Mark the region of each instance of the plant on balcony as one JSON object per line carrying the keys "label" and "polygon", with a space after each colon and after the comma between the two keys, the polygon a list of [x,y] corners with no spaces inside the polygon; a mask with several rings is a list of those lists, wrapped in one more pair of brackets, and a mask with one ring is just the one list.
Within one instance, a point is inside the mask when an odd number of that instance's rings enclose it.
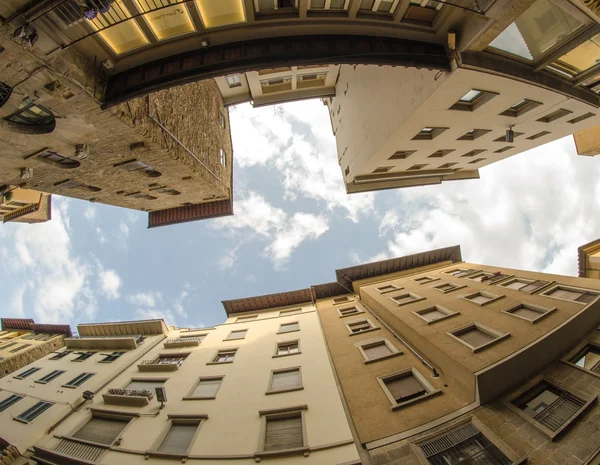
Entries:
{"label": "plant on balcony", "polygon": [[108,394],[113,395],[134,397],[145,397],[152,401],[154,395],[151,391],[143,389],[137,389],[139,390],[131,389],[124,389],[112,388],[108,390]]}

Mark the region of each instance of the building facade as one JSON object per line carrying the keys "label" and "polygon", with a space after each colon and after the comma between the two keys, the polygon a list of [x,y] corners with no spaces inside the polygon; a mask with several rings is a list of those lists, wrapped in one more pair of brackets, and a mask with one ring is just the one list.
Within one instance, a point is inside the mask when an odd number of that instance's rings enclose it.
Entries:
{"label": "building facade", "polygon": [[0,318],[0,379],[57,350],[64,346],[64,338],[71,336],[71,330],[69,325],[46,324],[37,324],[31,319],[22,319]]}
{"label": "building facade", "polygon": [[[45,65],[29,50],[9,39],[1,39],[0,48],[2,58],[0,66],[0,185],[4,196],[54,194],[149,212],[149,227],[232,214],[232,172],[233,156],[228,113],[216,84],[212,80],[195,83],[155,93],[145,98],[136,99],[107,111],[101,111],[98,98],[104,84],[98,73],[71,50],[57,55],[51,65]],[[3,202],[1,212],[10,219],[17,214],[7,202]],[[38,198],[32,205],[46,205]]]}
{"label": "building facade", "polygon": [[594,279],[600,279],[600,240],[597,239],[578,248],[578,254],[579,276],[582,277]]}
{"label": "building facade", "polygon": [[0,216],[3,223],[10,222],[16,222],[32,224],[49,221],[51,218],[51,195],[41,192],[15,187],[6,186],[1,193],[0,202]]}
{"label": "building facade", "polygon": [[573,134],[575,144],[578,155],[587,156],[595,156],[600,154],[600,128],[597,126]]}
{"label": "building facade", "polygon": [[360,442],[368,450],[374,464],[454,465],[458,463],[493,464],[527,463],[594,464],[600,460],[600,412],[597,401],[600,390],[600,301],[600,286],[596,280],[538,273],[462,262],[459,248],[453,247],[336,271],[337,283],[312,287],[329,349]]}

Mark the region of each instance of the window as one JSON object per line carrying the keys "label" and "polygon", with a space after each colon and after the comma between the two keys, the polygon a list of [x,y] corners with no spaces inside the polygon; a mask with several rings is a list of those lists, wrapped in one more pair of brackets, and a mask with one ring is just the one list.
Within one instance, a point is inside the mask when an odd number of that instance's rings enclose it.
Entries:
{"label": "window", "polygon": [[408,170],[419,170],[429,165],[425,164],[415,164],[408,168]]}
{"label": "window", "polygon": [[479,158],[475,159],[471,161],[469,161],[469,164],[474,164],[479,163],[486,160],[484,159],[486,158]]}
{"label": "window", "polygon": [[201,419],[178,419],[170,415],[171,425],[167,433],[156,450],[159,452],[186,455],[198,431],[198,427],[201,423]]}
{"label": "window", "polygon": [[526,138],[529,140],[535,140],[539,138],[543,137],[551,133],[548,131],[542,131],[540,132]]}
{"label": "window", "polygon": [[476,149],[468,152],[461,156],[464,157],[472,157],[477,155],[486,151],[485,149]]}
{"label": "window", "polygon": [[439,291],[444,293],[448,293],[466,287],[466,285],[460,285],[452,283],[446,283],[435,286],[433,286],[433,288]]}
{"label": "window", "polygon": [[299,406],[301,407],[285,408],[276,410],[264,411],[259,412],[262,418],[261,437],[259,441],[260,449],[255,455],[260,456],[260,452],[276,452],[298,450],[301,452],[308,447],[306,437],[304,411],[308,406]]}
{"label": "window", "polygon": [[136,7],[143,12],[148,12],[143,17],[157,39],[162,40],[196,31],[190,16],[188,9],[185,5],[180,5],[158,9],[157,11],[155,4],[150,4],[142,0],[135,0]]}
{"label": "window", "polygon": [[388,159],[390,160],[405,159],[409,157],[411,155],[417,151],[415,150],[408,150],[406,151],[397,151]]}
{"label": "window", "polygon": [[29,423],[38,416],[51,407],[54,404],[49,402],[44,401],[40,401],[33,406],[22,413],[12,419],[25,423]]}
{"label": "window", "polygon": [[0,82],[0,109],[8,100],[12,92],[12,87],[8,85],[3,82]]}
{"label": "window", "polygon": [[511,333],[502,333],[477,323],[473,323],[446,333],[447,334],[468,347],[475,353],[485,349],[496,343],[501,341],[509,337]]}
{"label": "window", "polygon": [[347,0],[310,0],[310,9],[321,9],[338,10],[342,10],[347,8]]}
{"label": "window", "polygon": [[362,11],[391,14],[395,10],[398,0],[361,0],[359,9]]}
{"label": "window", "polygon": [[460,314],[460,312],[454,312],[447,309],[438,305],[434,305],[434,306],[421,310],[413,312],[416,315],[427,322],[427,324],[431,324],[451,317]]}
{"label": "window", "polygon": [[480,306],[484,306],[500,299],[504,297],[503,295],[499,295],[486,292],[479,291],[474,293],[462,296],[460,297],[463,299],[476,304]]}
{"label": "window", "polygon": [[25,344],[20,346],[19,346],[10,350],[11,353],[16,353],[31,346],[29,344]]}
{"label": "window", "polygon": [[447,169],[452,167],[458,164],[457,162],[452,162],[454,163],[446,163],[442,165],[439,166],[439,169]]}
{"label": "window", "polygon": [[190,334],[180,333],[180,334],[179,338],[184,340],[189,339],[198,340],[200,344],[207,336],[206,334]]}
{"label": "window", "polygon": [[80,162],[61,155],[56,152],[49,151],[45,151],[36,157],[37,160],[47,163],[59,168],[66,169],[71,169],[76,168],[80,166]]}
{"label": "window", "polygon": [[495,151],[492,153],[503,153],[516,147],[512,146],[504,146],[506,147],[502,147],[502,148]]}
{"label": "window", "polygon": [[298,314],[302,313],[302,309],[300,308],[295,308],[297,309],[284,310],[280,311],[279,316],[286,316]]}
{"label": "window", "polygon": [[335,305],[348,302],[351,300],[348,296],[341,296],[343,297],[334,298],[333,300],[333,304]]}
{"label": "window", "polygon": [[242,0],[221,0],[218,4],[218,8],[215,8],[215,3],[201,0],[196,0],[195,3],[200,13],[200,17],[205,28],[211,28],[246,22],[245,8]]}
{"label": "window", "polygon": [[338,314],[339,312],[340,317],[344,317],[362,313],[364,313],[364,312],[353,306],[354,307],[350,307],[342,308],[338,309]]}
{"label": "window", "polygon": [[583,289],[558,285],[540,294],[546,296],[563,300],[578,302],[584,304],[594,301],[600,292],[596,291],[591,291]]}
{"label": "window", "polygon": [[411,140],[431,140],[435,138],[449,128],[425,127],[416,135]]}
{"label": "window", "polygon": [[73,179],[65,179],[55,183],[54,184],[55,187],[59,187],[63,189],[74,189],[83,192],[98,192],[102,190],[101,188],[84,184]]}
{"label": "window", "polygon": [[223,350],[219,350],[217,354],[214,358],[212,362],[208,362],[211,363],[231,363],[235,360],[234,359],[237,349],[227,349]]}
{"label": "window", "polygon": [[22,379],[26,378],[34,373],[41,370],[41,368],[34,367],[32,368],[27,369],[13,377],[17,379]]}
{"label": "window", "polygon": [[56,360],[61,359],[65,357],[71,353],[71,351],[66,350],[61,352],[55,353],[56,354],[51,357],[50,356],[50,360]]}
{"label": "window", "polygon": [[445,156],[454,151],[454,149],[448,149],[444,150],[438,150],[427,157],[430,158],[441,158]]}
{"label": "window", "polygon": [[5,343],[7,344],[0,345],[0,349],[3,350],[7,349],[9,347],[13,346],[17,344],[16,342],[11,342],[9,343]]}
{"label": "window", "polygon": [[375,362],[403,354],[403,352],[398,350],[397,348],[386,339],[382,339],[374,341],[368,342],[363,341],[356,344],[364,359],[366,364]]}
{"label": "window", "polygon": [[503,310],[503,312],[528,321],[531,323],[535,323],[556,310],[556,307],[552,308],[544,307],[536,305],[525,303],[521,303],[511,307],[507,309]]}
{"label": "window", "polygon": [[236,322],[239,322],[252,320],[257,319],[258,315],[250,315],[246,316],[241,316],[236,318]]}
{"label": "window", "polygon": [[228,76],[226,77],[226,81],[229,87],[232,88],[239,87],[242,85],[240,79],[239,75],[231,75],[233,76]]}
{"label": "window", "polygon": [[292,323],[282,324],[281,323],[280,328],[278,333],[285,333],[290,332],[299,331],[299,326],[298,322],[294,322]]}
{"label": "window", "polygon": [[220,110],[218,110],[219,121],[219,125],[224,129],[226,128],[226,119],[222,111]]}
{"label": "window", "polygon": [[510,275],[504,274],[500,272],[493,272],[495,273],[491,273],[491,275],[487,276],[483,276],[480,281],[487,284],[494,284],[501,281],[505,280],[505,279],[510,277]]}
{"label": "window", "polygon": [[81,386],[84,383],[89,379],[95,375],[95,373],[83,373],[62,386],[66,387],[70,387],[73,388]]}
{"label": "window", "polygon": [[[135,20],[127,21],[126,18],[131,18],[131,14],[123,2],[119,0],[117,9],[115,5],[111,5],[111,9],[103,13],[99,12],[94,19],[88,20],[88,23],[94,30],[99,31],[99,35],[113,52],[118,55],[143,46],[148,44],[149,40],[142,31],[139,25]],[[176,16],[172,12],[171,15]]]}
{"label": "window", "polygon": [[410,368],[396,373],[377,378],[380,384],[392,405],[392,410],[397,409],[442,392],[436,389],[414,368]]}
{"label": "window", "polygon": [[98,362],[102,363],[108,363],[112,362],[116,360],[124,354],[126,352],[114,352],[110,354],[105,354],[105,358],[104,358]]}
{"label": "window", "polygon": [[543,380],[510,402],[528,417],[533,419],[544,432],[553,438],[566,428],[577,416],[581,414],[584,410],[595,398],[587,401],[583,398],[570,392],[556,384]]}
{"label": "window", "polygon": [[431,465],[485,464],[488,465],[510,465],[517,462],[509,458],[476,427],[473,423],[469,422],[468,424],[457,427],[434,438],[418,444],[420,450]]}
{"label": "window", "polygon": [[444,273],[457,277],[464,277],[471,274],[479,270],[460,268],[459,268]]}
{"label": "window", "polygon": [[301,375],[300,367],[295,367],[293,368],[289,368],[272,371],[269,384],[269,388],[266,394],[270,394],[283,392],[294,391],[303,389]]}
{"label": "window", "polygon": [[483,136],[488,133],[492,131],[491,130],[483,129],[471,129],[466,133],[462,136],[457,139],[458,140],[467,140],[472,141],[477,139],[482,136]]}
{"label": "window", "polygon": [[[150,166],[135,159],[131,159],[126,161],[115,164],[113,164],[113,167],[129,173],[138,172],[148,177],[154,178],[159,177],[162,175],[160,172],[154,169]],[[134,196],[141,193],[137,192],[132,192],[134,193],[125,194],[125,196]],[[148,194],[141,194],[142,196]]]}
{"label": "window", "polygon": [[220,162],[223,167],[226,167],[227,165],[227,160],[225,151],[223,149],[219,149]]}
{"label": "window", "polygon": [[499,94],[496,93],[482,90],[478,90],[472,89],[465,94],[453,105],[448,109],[453,110],[474,111],[493,98]]}
{"label": "window", "polygon": [[299,347],[299,341],[290,341],[288,342],[281,342],[277,343],[276,352],[274,356],[277,357],[284,356],[293,355],[301,353]]}
{"label": "window", "polygon": [[77,355],[78,353],[78,357],[75,358],[71,361],[75,362],[79,362],[84,361],[93,356],[94,354],[94,352],[76,352]]}
{"label": "window", "polygon": [[223,380],[222,375],[217,377],[204,377],[200,378],[190,393],[183,399],[189,400],[193,400],[212,399],[216,398],[217,393],[221,385]]}
{"label": "window", "polygon": [[561,74],[565,74],[569,77],[573,77],[597,65],[600,58],[600,35],[596,35],[571,50],[552,63],[548,68],[557,71]]}
{"label": "window", "polygon": [[400,306],[401,306],[425,300],[425,298],[413,293],[407,292],[409,293],[403,293],[399,295],[391,297],[391,298],[394,302]]}
{"label": "window", "polygon": [[564,109],[559,109],[541,118],[537,119],[538,122],[550,123],[556,120],[566,116],[573,113],[572,112],[572,111]]}
{"label": "window", "polygon": [[427,284],[436,281],[437,281],[441,278],[438,278],[430,276],[422,276],[424,277],[414,278],[413,281],[414,281],[422,285],[423,284]]}
{"label": "window", "polygon": [[594,373],[600,374],[600,347],[590,344],[588,344],[572,358],[571,357],[570,362],[581,368],[588,370]]}
{"label": "window", "polygon": [[482,282],[491,277],[493,273],[483,272],[479,272],[469,276],[468,277],[467,279],[472,280],[478,282]]}
{"label": "window", "polygon": [[275,11],[284,8],[297,8],[297,0],[255,0],[257,7],[257,11]]}
{"label": "window", "polygon": [[37,380],[36,379],[36,383],[46,384],[51,381],[55,379],[65,373],[65,371],[63,370],[55,370],[50,373]]}
{"label": "window", "polygon": [[23,399],[23,396],[12,394],[14,395],[11,395],[7,398],[1,401],[0,402],[0,412],[4,411],[22,399]]}
{"label": "window", "polygon": [[121,419],[119,415],[111,415],[111,417],[98,416],[94,415],[91,419],[76,432],[72,436],[73,438],[107,445],[111,445],[118,439],[122,432],[131,420],[131,417],[123,416]]}
{"label": "window", "polygon": [[597,116],[594,114],[589,112],[580,116],[567,121],[567,122],[571,124],[575,124],[592,117]]}
{"label": "window", "polygon": [[9,123],[9,127],[12,131],[25,134],[45,134],[50,133],[54,130],[56,125],[55,118],[52,112],[44,107],[35,104],[31,98],[26,97],[15,112],[4,119]]}
{"label": "window", "polygon": [[348,330],[350,335],[354,335],[372,331],[380,329],[381,328],[375,326],[370,320],[364,319],[366,320],[360,320],[349,323],[346,324]]}
{"label": "window", "polygon": [[389,171],[395,167],[392,166],[387,166],[383,167],[379,167],[375,169],[372,173],[374,174],[381,173],[385,173]]}
{"label": "window", "polygon": [[166,379],[153,379],[133,378],[123,390],[130,391],[146,391],[154,394],[156,388],[164,385]]}
{"label": "window", "polygon": [[227,339],[224,340],[232,340],[243,339],[246,337],[247,329],[243,329],[245,330],[239,330],[231,331]]}
{"label": "window", "polygon": [[[511,142],[506,140],[506,134],[503,134],[503,135],[495,139],[494,138],[494,142]],[[518,137],[524,134],[525,133],[517,132],[513,131],[513,139]]]}
{"label": "window", "polygon": [[392,284],[388,284],[390,285],[379,286],[381,287],[376,287],[376,290],[381,294],[383,294],[397,290],[401,290],[403,288],[400,288]]}
{"label": "window", "polygon": [[550,281],[534,280],[530,280],[518,278],[514,278],[504,283],[500,284],[500,286],[509,288],[515,290],[519,290],[523,292],[532,293],[546,286]]}
{"label": "window", "polygon": [[[573,16],[558,3],[548,0],[538,0],[522,14],[490,43],[490,47],[500,51],[523,59],[527,61],[534,61],[539,59],[551,49],[557,45],[568,42],[571,38],[572,34],[579,30],[584,24],[582,20],[583,15]],[[532,25],[536,25],[536,29],[540,31],[536,36],[531,36]]]}
{"label": "window", "polygon": [[505,116],[518,117],[542,105],[542,103],[526,99],[522,99],[500,114],[500,115]]}

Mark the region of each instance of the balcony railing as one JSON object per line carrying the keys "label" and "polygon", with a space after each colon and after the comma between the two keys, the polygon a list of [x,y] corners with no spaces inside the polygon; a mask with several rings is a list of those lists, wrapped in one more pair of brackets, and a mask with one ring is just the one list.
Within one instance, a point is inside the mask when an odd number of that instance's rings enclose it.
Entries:
{"label": "balcony railing", "polygon": [[151,360],[143,360],[138,366],[138,371],[174,371],[178,369],[185,359],[184,357],[162,357]]}
{"label": "balcony railing", "polygon": [[143,389],[123,389],[111,388],[103,396],[104,402],[108,404],[128,406],[139,407],[147,405],[153,399],[154,395],[151,391]]}
{"label": "balcony railing", "polygon": [[189,347],[192,346],[198,346],[203,338],[197,337],[187,337],[183,338],[172,338],[165,341],[164,346],[166,348]]}

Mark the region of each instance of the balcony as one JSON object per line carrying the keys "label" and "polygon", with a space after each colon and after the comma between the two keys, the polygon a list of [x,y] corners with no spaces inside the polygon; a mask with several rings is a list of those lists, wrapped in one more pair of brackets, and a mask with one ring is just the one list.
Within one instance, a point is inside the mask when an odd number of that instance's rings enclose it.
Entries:
{"label": "balcony", "polygon": [[203,338],[199,337],[185,337],[183,338],[171,338],[164,342],[164,348],[170,348],[191,347],[198,346]]}
{"label": "balcony", "polygon": [[135,349],[142,339],[141,336],[136,335],[122,336],[90,337],[64,338],[66,349],[111,349],[115,350],[120,349],[130,350]]}
{"label": "balcony", "polygon": [[161,357],[151,360],[145,360],[141,362],[138,366],[138,370],[144,372],[171,371],[176,371],[186,358],[184,357]]}
{"label": "balcony", "polygon": [[109,389],[107,393],[103,394],[103,400],[107,404],[136,407],[142,407],[148,405],[151,400],[153,399],[154,395],[151,391],[143,389],[114,389]]}

